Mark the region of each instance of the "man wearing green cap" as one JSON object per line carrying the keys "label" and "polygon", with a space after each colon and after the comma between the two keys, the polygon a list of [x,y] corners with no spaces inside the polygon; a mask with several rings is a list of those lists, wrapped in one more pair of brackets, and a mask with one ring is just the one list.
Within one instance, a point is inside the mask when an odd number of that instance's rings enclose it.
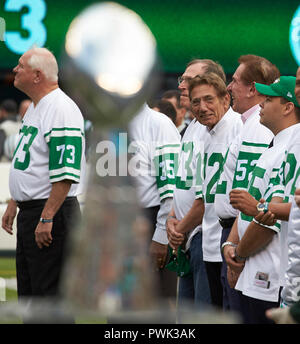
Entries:
{"label": "man wearing green cap", "polygon": [[[266,309],[278,306],[282,281],[280,274],[281,254],[280,238],[281,234],[281,222],[277,221],[269,225],[262,225],[253,218],[261,212],[267,213],[268,209],[268,203],[272,199],[282,203],[284,195],[279,193],[275,200],[273,196],[274,186],[278,181],[277,175],[285,156],[286,148],[300,120],[300,109],[294,93],[296,77],[287,77],[283,76],[269,86],[256,83],[255,87],[259,93],[266,95],[266,99],[260,104],[260,122],[274,133],[273,146],[263,152],[250,176],[248,191],[235,189],[230,192],[230,201],[232,206],[240,211],[237,227],[240,240],[234,251],[234,259],[238,262],[245,262],[244,267],[238,279],[235,289],[240,290],[241,308],[245,323],[267,323],[271,321],[265,317]],[[263,197],[267,202],[259,202]]]}
{"label": "man wearing green cap", "polygon": [[[281,204],[270,204],[270,211],[259,220],[262,221],[271,216],[278,218],[279,217],[288,221],[282,221],[282,231],[284,231],[285,237],[282,248],[282,265],[285,275],[284,287],[281,296],[282,301],[281,304],[282,308],[275,308],[267,311],[267,316],[272,319],[277,323],[285,324],[292,323],[300,323],[300,302],[299,298],[300,272],[300,248],[299,243],[300,231],[299,224],[300,210],[299,199],[300,191],[299,187],[300,155],[300,138],[298,133],[300,133],[300,123],[297,132],[292,138],[287,148],[286,158],[282,165],[282,169],[279,175],[281,181],[284,186],[284,190],[286,201],[291,203]],[[299,104],[300,98],[300,66],[297,71],[295,93],[297,99]],[[295,193],[295,202],[294,199],[294,191]],[[295,190],[296,186],[299,189]]]}

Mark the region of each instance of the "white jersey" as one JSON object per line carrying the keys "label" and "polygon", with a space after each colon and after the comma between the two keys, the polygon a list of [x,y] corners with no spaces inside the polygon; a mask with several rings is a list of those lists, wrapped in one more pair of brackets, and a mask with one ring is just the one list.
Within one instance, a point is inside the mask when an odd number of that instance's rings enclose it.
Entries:
{"label": "white jersey", "polygon": [[12,161],[9,180],[10,192],[13,199],[17,201],[25,201],[39,199],[48,199],[52,188],[52,183],[61,181],[67,179],[73,182],[70,190],[68,196],[74,196],[78,194],[78,184],[80,180],[81,170],[84,169],[85,162],[84,151],[85,147],[83,119],[81,112],[77,106],[64,92],[57,88],[42,98],[35,107],[33,102],[28,109],[24,117],[18,143]]}
{"label": "white jersey", "polygon": [[[240,291],[245,295],[257,299],[274,302],[278,301],[280,282],[280,261],[281,257],[280,242],[280,232],[281,224],[278,220],[274,226],[268,227],[276,232],[271,241],[266,247],[247,259],[243,270],[240,275],[235,288]],[[250,175],[250,179],[248,191],[258,202],[263,196],[268,203],[273,196],[273,190],[272,185],[276,184],[276,179],[283,160],[285,156],[285,151],[288,143],[294,131],[294,125],[277,134],[274,138],[274,146],[264,151]],[[238,233],[241,240],[253,218],[240,212],[238,219]]]}
{"label": "white jersey", "polygon": [[[176,187],[174,191],[173,204],[175,215],[178,220],[182,220],[191,208],[195,199],[202,198],[203,166],[204,142],[205,138],[207,137],[206,128],[195,119],[193,119],[187,128],[181,142],[181,146],[178,170],[176,178]],[[201,230],[201,224],[189,233],[188,240],[186,244],[186,248],[187,250],[194,235]]]}
{"label": "white jersey", "polygon": [[134,118],[129,125],[129,132],[131,140],[129,151],[135,154],[129,165],[129,172],[134,178],[139,203],[144,209],[162,204],[157,219],[156,229],[152,240],[164,244],[168,243],[165,224],[167,214],[170,210],[171,204],[165,201],[172,199],[175,186],[175,181],[178,165],[178,160],[180,145],[180,135],[176,127],[169,117],[161,113],[155,111],[144,105],[140,112]]}
{"label": "white jersey", "polygon": [[[300,210],[293,197],[291,208],[288,224],[288,231],[285,246],[287,259],[285,275],[284,287],[281,294],[281,297],[286,305],[292,306],[295,303],[299,301],[300,297],[300,292],[299,294],[300,286],[300,244],[299,246],[300,238]],[[299,188],[299,182],[298,185]]]}
{"label": "white jersey", "polygon": [[225,219],[238,216],[238,211],[230,205],[229,196],[230,191],[235,188],[240,188],[247,189],[249,180],[249,176],[261,154],[267,149],[273,137],[272,131],[260,124],[260,118],[259,114],[260,110],[260,105],[256,105],[252,108],[253,113],[247,120],[244,125],[239,137],[235,138],[229,148],[223,170],[218,183],[215,201],[215,206],[216,212],[219,218]]}
{"label": "white jersey", "polygon": [[173,197],[173,193],[175,184],[175,176],[178,166],[178,159],[180,144],[180,135],[176,127],[170,119],[165,115],[150,109],[146,104],[142,109],[129,124],[129,132],[131,141],[130,148],[135,155],[135,163],[129,172],[134,175],[137,188],[138,199],[142,207],[146,208],[159,205],[164,198]]}
{"label": "white jersey", "polygon": [[[290,140],[285,153],[285,158],[282,164],[279,172],[277,178],[275,186],[273,188],[274,190],[273,197],[284,197],[284,202],[288,203],[292,202],[296,188],[297,184],[299,184],[300,168],[300,124],[296,124],[293,135],[291,135]],[[281,285],[285,286],[289,278],[285,275],[288,268],[288,262],[290,251],[287,244],[288,240],[289,232],[290,221],[282,221],[281,228]],[[290,302],[289,298],[288,296],[286,302]]]}
{"label": "white jersey", "polygon": [[203,190],[205,209],[202,225],[203,235],[203,260],[211,262],[221,262],[220,243],[222,231],[222,227],[219,223],[219,219],[215,211],[214,204],[217,184],[222,170],[225,156],[231,142],[239,135],[243,125],[239,114],[235,112],[230,108],[212,130],[208,131],[206,127],[207,137],[209,137],[205,140],[204,171],[204,175]]}

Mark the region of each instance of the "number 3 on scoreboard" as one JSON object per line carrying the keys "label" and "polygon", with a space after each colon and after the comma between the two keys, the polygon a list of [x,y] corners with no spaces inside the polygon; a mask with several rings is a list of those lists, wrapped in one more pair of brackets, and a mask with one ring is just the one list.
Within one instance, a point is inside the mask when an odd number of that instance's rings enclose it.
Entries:
{"label": "number 3 on scoreboard", "polygon": [[28,50],[34,45],[41,47],[46,43],[47,35],[46,26],[41,22],[45,18],[46,12],[46,6],[44,0],[6,0],[4,10],[8,12],[20,12],[24,6],[28,8],[28,13],[22,14],[21,19],[21,28],[25,30],[29,33],[27,38],[22,37],[21,33],[17,31],[7,31],[5,34],[5,43],[10,50],[17,54],[23,54]]}

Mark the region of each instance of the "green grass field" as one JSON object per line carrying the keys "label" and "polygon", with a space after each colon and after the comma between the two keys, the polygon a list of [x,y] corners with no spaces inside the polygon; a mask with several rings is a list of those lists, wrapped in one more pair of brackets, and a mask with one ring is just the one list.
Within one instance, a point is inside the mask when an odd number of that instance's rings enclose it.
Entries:
{"label": "green grass field", "polygon": [[[16,278],[16,274],[15,259],[13,258],[1,257],[0,255],[0,278],[9,279],[11,279]],[[17,291],[14,289],[6,288],[5,292],[6,300],[5,302],[0,302],[0,312],[1,310],[1,304],[3,304],[7,302],[16,302],[17,300]],[[1,318],[1,315],[0,317],[0,324],[22,324],[22,322],[21,318],[15,317],[9,319],[7,318]]]}
{"label": "green grass field", "polygon": [[[0,257],[0,278],[9,279],[16,277],[15,258]],[[76,324],[102,324],[107,322],[102,317],[80,316],[80,315],[76,317]],[[6,302],[17,302],[17,291],[13,289],[6,288]],[[22,324],[22,318],[5,319],[1,319],[0,315],[0,324]],[[1,304],[5,302],[0,302],[0,313],[1,311]]]}
{"label": "green grass field", "polygon": [[[13,258],[0,257],[0,278],[8,279],[17,277],[16,276],[15,259]],[[9,301],[16,301],[17,297],[17,293],[16,290],[6,288],[6,300]]]}
{"label": "green grass field", "polygon": [[2,276],[5,274],[11,276],[9,277],[16,276],[15,260],[14,258],[0,257],[0,275]]}

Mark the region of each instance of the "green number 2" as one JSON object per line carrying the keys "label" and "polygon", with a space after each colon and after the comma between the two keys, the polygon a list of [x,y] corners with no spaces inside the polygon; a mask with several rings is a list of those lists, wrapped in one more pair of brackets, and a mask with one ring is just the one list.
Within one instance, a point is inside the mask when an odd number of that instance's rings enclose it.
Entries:
{"label": "green number 2", "polygon": [[22,127],[20,135],[23,133],[23,134],[20,139],[16,149],[14,153],[14,156],[16,156],[14,164],[14,168],[20,170],[25,170],[28,168],[30,161],[30,154],[29,149],[33,142],[38,132],[38,129],[34,127],[30,126],[31,127],[24,126]]}
{"label": "green number 2", "polygon": [[217,170],[207,185],[206,194],[205,198],[207,203],[213,203],[215,199],[215,194],[211,193],[212,189],[214,186],[218,181],[220,177],[221,171],[222,173],[224,159],[222,154],[220,153],[214,153],[209,157],[208,162],[208,166],[214,166],[216,162],[217,164],[218,162],[219,166]]}
{"label": "green number 2", "polygon": [[297,173],[296,171],[297,161],[294,154],[293,153],[289,153],[287,157],[287,161],[286,161],[290,166],[289,172],[287,174],[285,181],[285,185],[287,185],[293,178],[293,182],[291,187],[290,194],[293,195],[295,194],[297,182],[300,175],[300,166],[297,170]]}

